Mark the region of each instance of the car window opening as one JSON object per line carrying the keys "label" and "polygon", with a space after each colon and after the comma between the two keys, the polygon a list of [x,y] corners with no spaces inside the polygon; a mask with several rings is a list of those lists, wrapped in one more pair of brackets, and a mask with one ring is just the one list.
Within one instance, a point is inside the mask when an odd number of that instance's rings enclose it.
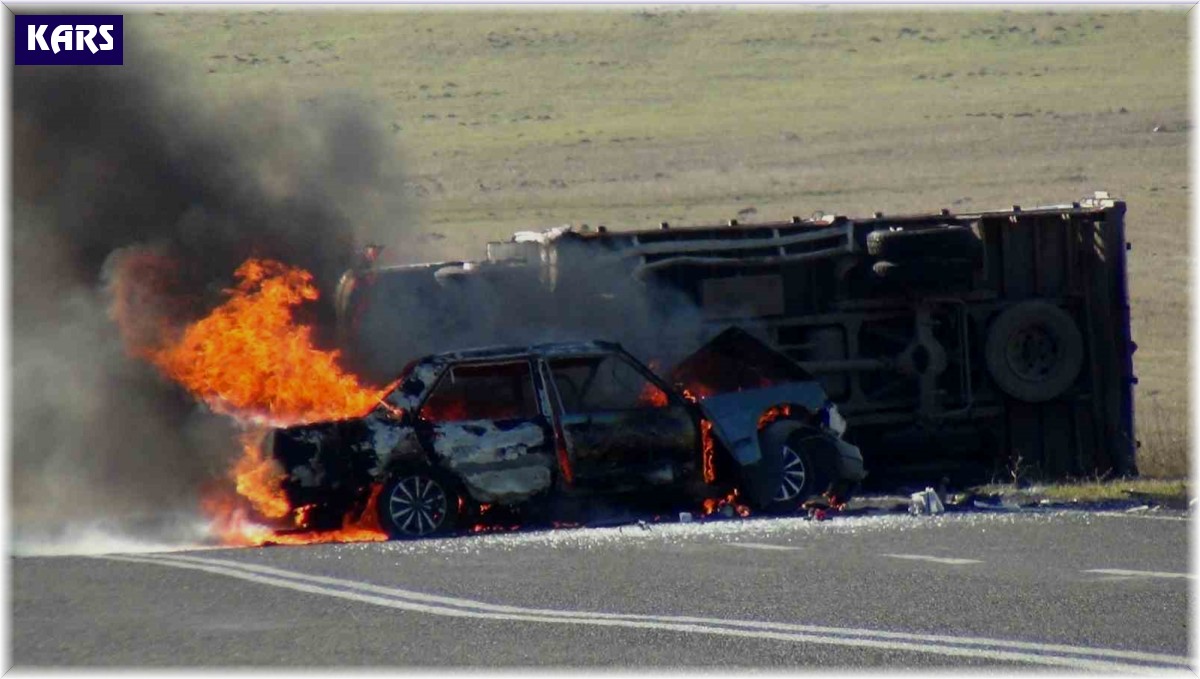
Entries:
{"label": "car window opening", "polygon": [[665,407],[668,403],[668,396],[664,391],[617,354],[550,360],[549,364],[561,399],[564,412],[569,414]]}
{"label": "car window opening", "polygon": [[528,361],[523,361],[481,365],[461,365],[448,369],[420,410],[421,418],[431,422],[490,420],[530,419],[539,415]]}

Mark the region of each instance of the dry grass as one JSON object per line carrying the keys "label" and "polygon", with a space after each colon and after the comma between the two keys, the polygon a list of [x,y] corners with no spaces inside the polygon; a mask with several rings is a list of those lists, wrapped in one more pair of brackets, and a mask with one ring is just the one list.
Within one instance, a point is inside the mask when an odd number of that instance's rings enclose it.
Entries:
{"label": "dry grass", "polygon": [[1187,470],[1188,32],[1183,10],[1123,11],[1102,7],[1021,11],[897,12],[777,10],[693,11],[680,8],[631,10],[374,12],[369,14],[268,12],[138,15],[129,23],[152,31],[179,62],[179,77],[217,101],[266,96],[299,102],[349,91],[371,102],[394,134],[408,164],[418,233],[438,233],[447,254],[481,257],[483,241],[523,229],[584,222],[620,228],[670,222],[716,222],[752,206],[760,219],[824,211],[852,214],[998,207],[1068,201],[1102,188],[1127,200],[1131,276],[1143,473],[1176,477]]}
{"label": "dry grass", "polygon": [[1135,479],[1118,481],[1086,480],[1025,487],[997,484],[978,487],[971,490],[977,495],[1003,497],[1021,504],[1032,504],[1044,500],[1075,503],[1095,503],[1113,501],[1130,501],[1151,503],[1176,508],[1185,508],[1191,497],[1189,482],[1181,480]]}

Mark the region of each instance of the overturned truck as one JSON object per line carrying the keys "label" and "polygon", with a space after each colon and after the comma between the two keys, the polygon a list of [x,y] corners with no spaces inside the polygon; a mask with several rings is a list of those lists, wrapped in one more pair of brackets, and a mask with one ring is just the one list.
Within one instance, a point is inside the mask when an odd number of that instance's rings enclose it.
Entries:
{"label": "overturned truck", "polygon": [[849,425],[845,438],[861,448],[875,486],[945,476],[955,482],[1136,474],[1132,355],[1125,262],[1124,203],[1099,192],[1092,198],[1069,204],[955,214],[950,212],[861,218],[827,215],[777,222],[679,227],[664,222],[652,230],[619,231],[584,226],[518,233],[510,241],[488,243],[486,260],[383,267],[364,265],[343,276],[336,300],[342,347],[359,370],[380,380],[391,379],[410,358],[447,346],[605,335],[670,362],[733,324],[755,334],[817,376]]}

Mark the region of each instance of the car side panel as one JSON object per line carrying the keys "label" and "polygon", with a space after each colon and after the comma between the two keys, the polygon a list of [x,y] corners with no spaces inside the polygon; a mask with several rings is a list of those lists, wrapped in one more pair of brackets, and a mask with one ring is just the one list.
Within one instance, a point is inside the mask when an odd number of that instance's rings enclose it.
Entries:
{"label": "car side panel", "polygon": [[462,481],[469,494],[478,502],[516,503],[549,489],[552,483],[554,464],[554,441],[549,422],[541,416],[531,419],[491,421],[481,420],[440,423],[433,425],[432,449],[438,462]]}
{"label": "car side panel", "polygon": [[687,409],[681,406],[614,411],[594,411],[586,413],[562,415],[562,428],[577,481],[580,486],[633,483],[654,485],[676,481],[675,473],[698,457],[698,439],[696,425]]}

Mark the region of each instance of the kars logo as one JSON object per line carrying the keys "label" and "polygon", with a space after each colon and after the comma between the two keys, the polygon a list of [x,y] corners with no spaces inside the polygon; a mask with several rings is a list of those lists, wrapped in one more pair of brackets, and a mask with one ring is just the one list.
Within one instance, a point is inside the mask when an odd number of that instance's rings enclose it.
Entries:
{"label": "kars logo", "polygon": [[123,65],[123,15],[25,15],[17,14],[15,18],[15,65]]}

